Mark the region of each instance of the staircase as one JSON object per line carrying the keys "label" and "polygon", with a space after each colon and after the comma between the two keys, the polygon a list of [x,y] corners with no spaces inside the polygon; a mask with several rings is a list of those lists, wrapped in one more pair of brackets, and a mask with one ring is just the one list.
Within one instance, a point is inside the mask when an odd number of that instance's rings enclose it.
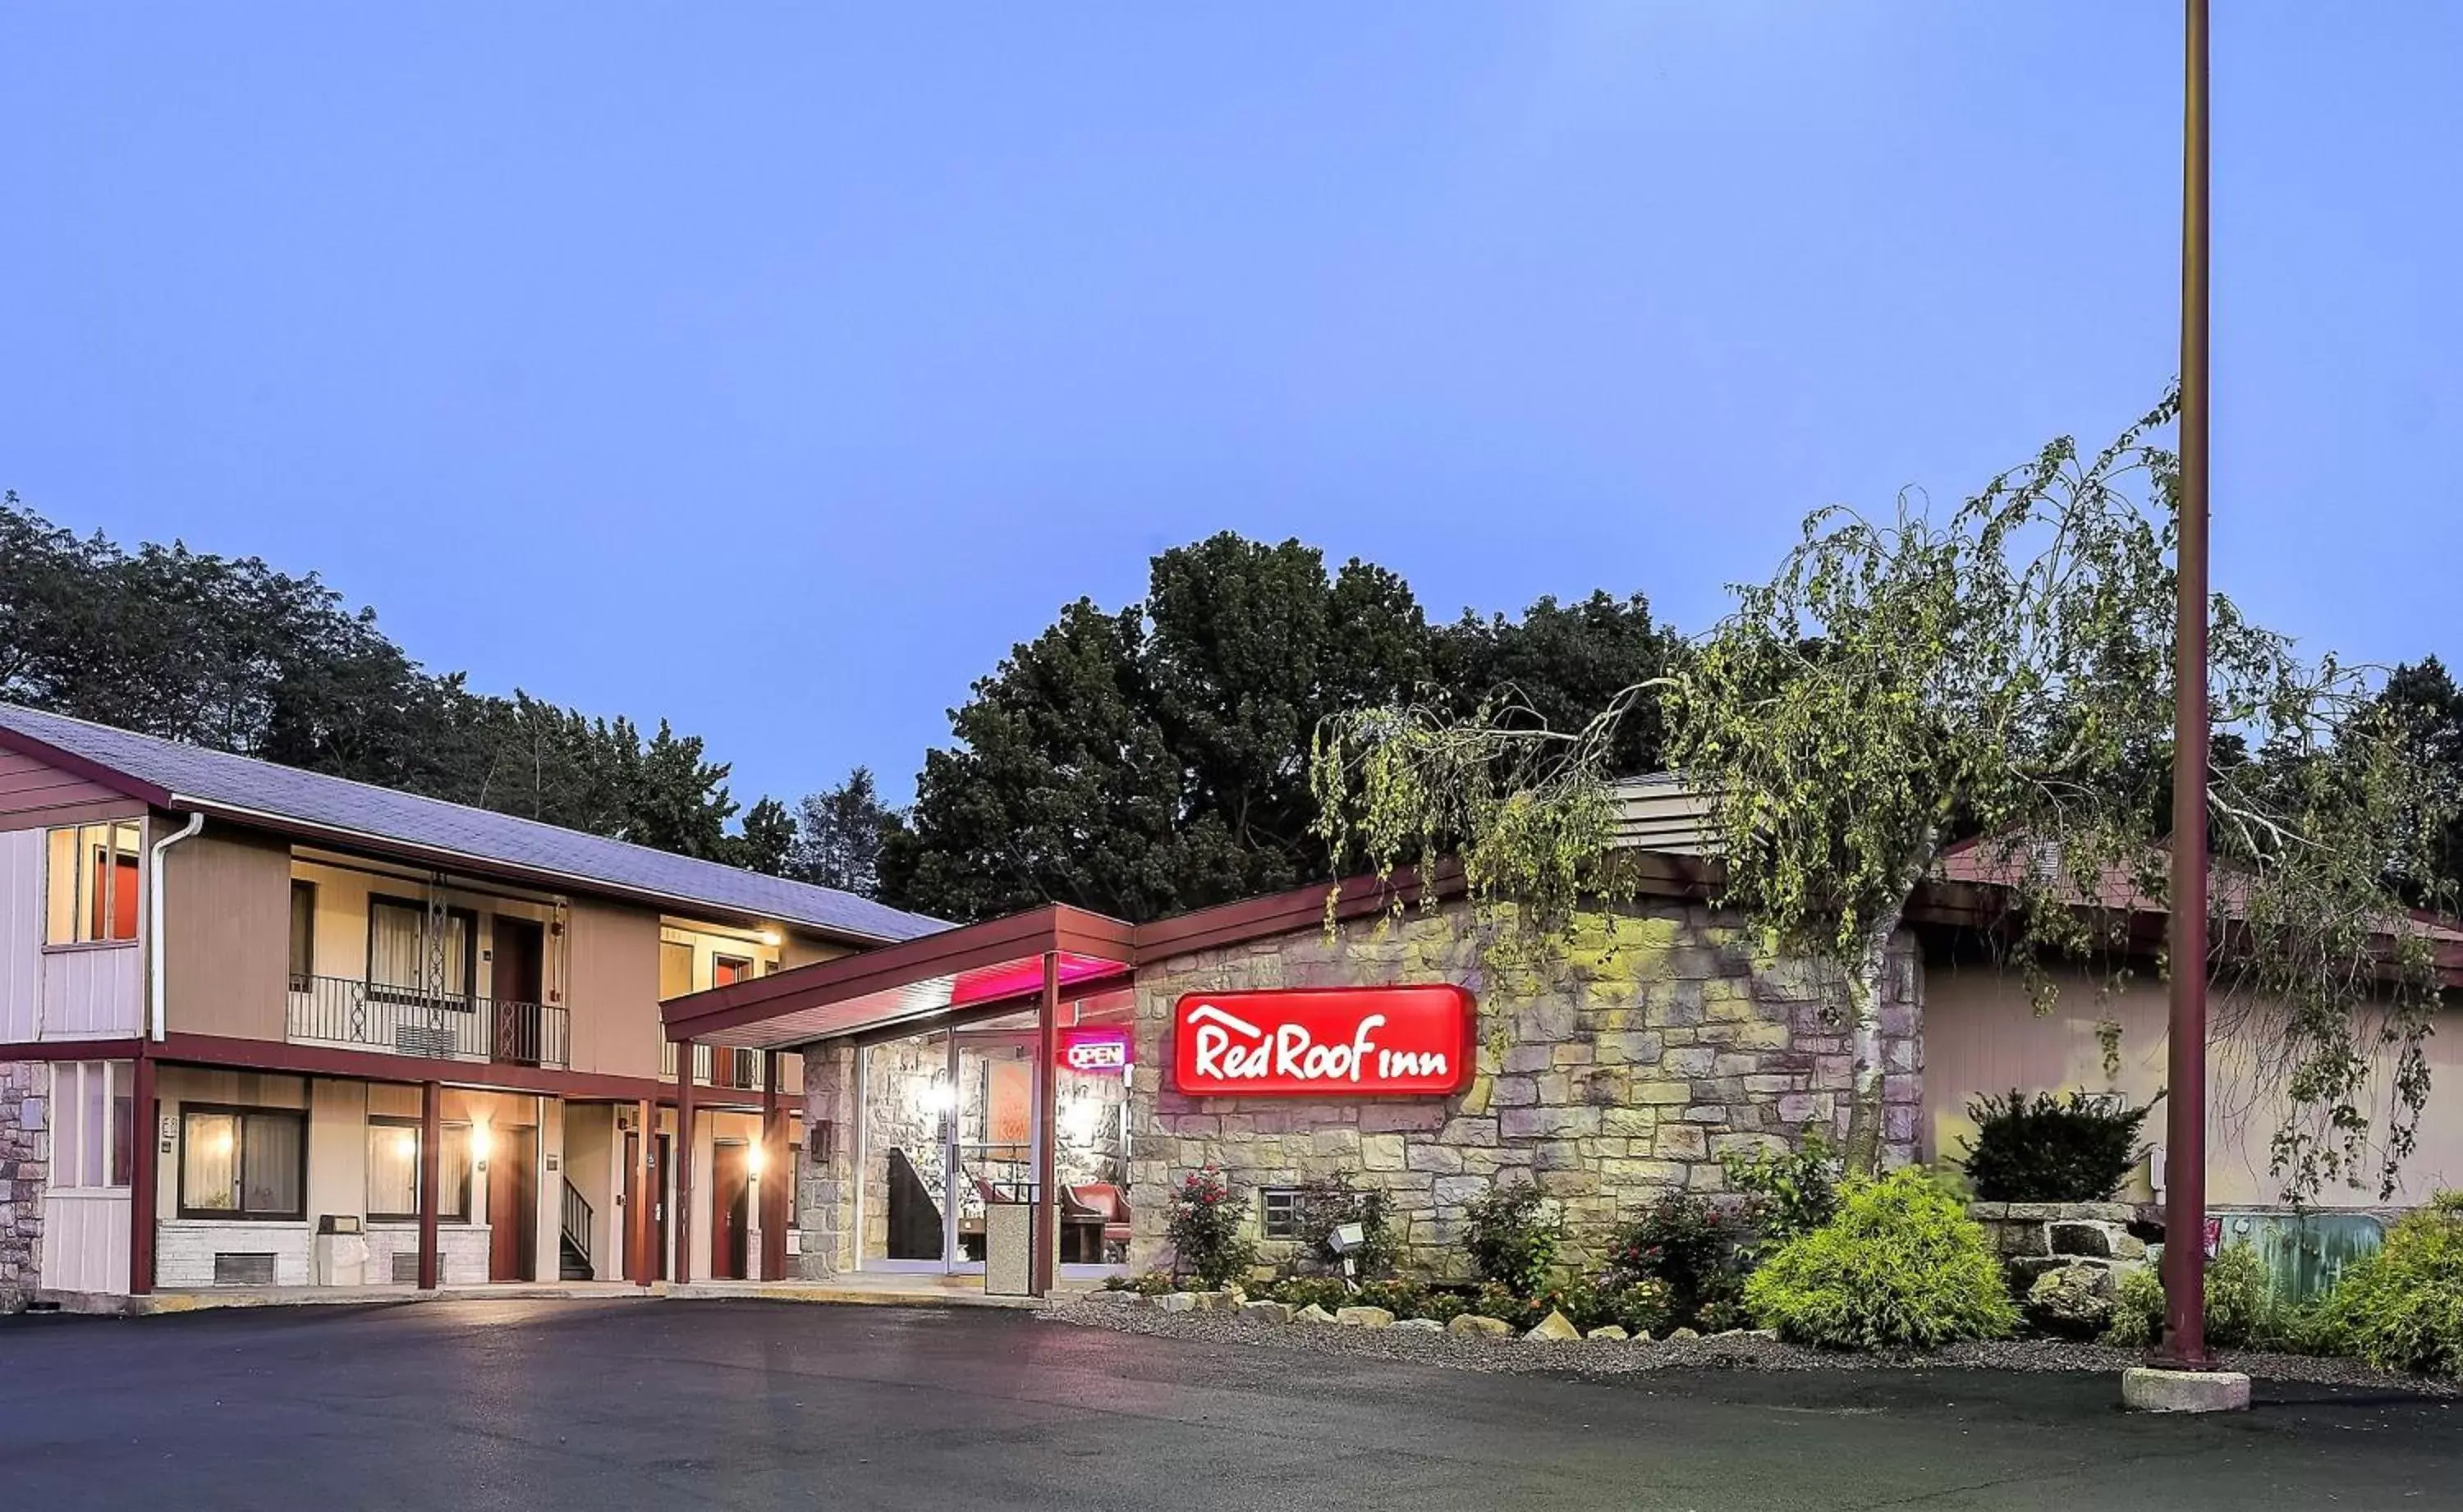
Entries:
{"label": "staircase", "polygon": [[559,1279],[566,1282],[588,1281],[596,1277],[590,1248],[595,1223],[595,1210],[568,1176],[563,1182],[559,1244]]}

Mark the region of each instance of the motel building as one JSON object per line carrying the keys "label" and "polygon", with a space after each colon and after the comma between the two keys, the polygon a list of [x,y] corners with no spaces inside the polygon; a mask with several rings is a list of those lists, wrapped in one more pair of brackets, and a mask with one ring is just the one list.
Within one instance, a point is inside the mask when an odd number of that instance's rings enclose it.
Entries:
{"label": "motel building", "polygon": [[[1058,905],[956,928],[847,896],[499,815],[0,705],[0,1301],[120,1307],[150,1295],[353,1287],[391,1293],[532,1283],[1046,1293],[1167,1263],[1168,1197],[1192,1170],[1224,1171],[1267,1259],[1290,1249],[1296,1188],[1333,1176],[1388,1194],[1410,1268],[1458,1274],[1465,1205],[1501,1181],[1531,1181],[1561,1203],[1573,1257],[1596,1260],[1618,1220],[1667,1189],[1719,1190],[1723,1156],[1841,1128],[1853,1067],[1834,990],[1710,904],[1699,802],[1664,778],[1624,785],[1624,834],[1645,885],[1633,903],[1586,919],[1547,958],[1507,970],[1482,960],[1464,901],[1445,895],[1393,916],[1373,886],[1310,887],[1136,925]],[[1957,853],[1921,892],[1890,954],[1883,1019],[1887,1152],[1895,1160],[1953,1158],[1982,1092],[2084,1090],[2144,1103],[2164,1080],[2164,990],[2152,969],[2103,1002],[2082,970],[2044,1017],[1982,942],[2001,904],[1973,853]],[[2279,1212],[2265,1158],[2281,1100],[2248,1046],[2211,1048],[2210,1197],[2217,1214]],[[2437,1097],[2392,1208],[2463,1182],[2463,1098]],[[2435,1077],[2463,1078],[2463,1035],[2430,1042]],[[2121,1066],[2107,1071],[2096,1022],[2107,1010],[2123,1025]],[[2374,1191],[2320,1199],[2379,1213]]]}
{"label": "motel building", "polygon": [[0,704],[0,1307],[36,1300],[98,1308],[154,1294],[319,1287],[427,1288],[541,1283],[648,1286],[678,1276],[777,1281],[793,1274],[798,1240],[789,1191],[804,1141],[800,1056],[709,1047],[684,1056],[663,1031],[660,1002],[875,948],[944,927],[858,897],[501,815]]}

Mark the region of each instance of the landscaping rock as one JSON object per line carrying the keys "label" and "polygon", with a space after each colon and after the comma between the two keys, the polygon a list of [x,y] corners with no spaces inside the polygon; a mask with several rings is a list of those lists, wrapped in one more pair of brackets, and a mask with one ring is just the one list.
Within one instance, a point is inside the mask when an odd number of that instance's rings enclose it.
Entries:
{"label": "landscaping rock", "polygon": [[1393,1313],[1384,1308],[1366,1306],[1352,1306],[1340,1308],[1334,1314],[1335,1321],[1342,1327],[1371,1328],[1386,1328],[1392,1327],[1395,1321]]}
{"label": "landscaping rock", "polygon": [[1458,1315],[1446,1325],[1446,1331],[1452,1335],[1466,1337],[1499,1337],[1509,1335],[1512,1331],[1510,1326],[1503,1321],[1482,1315],[1466,1313]]}
{"label": "landscaping rock", "polygon": [[2124,1260],[2143,1259],[2147,1252],[2146,1243],[2129,1233],[2125,1224],[2097,1221],[2075,1220],[2055,1222],[2049,1225],[2049,1247],[2055,1255]]}
{"label": "landscaping rock", "polygon": [[1591,1329],[1584,1336],[1587,1340],[1600,1341],[1626,1341],[1631,1335],[1621,1326],[1607,1325]]}
{"label": "landscaping rock", "polygon": [[1679,1327],[1666,1335],[1666,1342],[1677,1342],[1698,1340],[1701,1336],[1696,1329],[1686,1327]]}
{"label": "landscaping rock", "polygon": [[1236,1311],[1244,1321],[1280,1325],[1291,1322],[1297,1309],[1288,1304],[1262,1300],[1242,1303]]}
{"label": "landscaping rock", "polygon": [[1560,1311],[1552,1311],[1523,1335],[1524,1339],[1544,1342],[1566,1342],[1580,1339],[1582,1335]]}
{"label": "landscaping rock", "polygon": [[1146,1299],[1136,1291],[1125,1289],[1096,1290],[1089,1294],[1089,1300],[1100,1305],[1125,1307],[1143,1305]]}
{"label": "landscaping rock", "polygon": [[1425,1332],[1440,1332],[1445,1330],[1447,1326],[1433,1319],[1422,1318],[1410,1318],[1397,1321],[1392,1326],[1393,1329]]}
{"label": "landscaping rock", "polygon": [[2090,1339],[2100,1336],[2110,1324],[2118,1292],[2118,1278],[2111,1265],[2089,1260],[2077,1260],[2037,1277],[2024,1294],[2023,1310],[2030,1324],[2048,1334],[2074,1339]]}
{"label": "landscaping rock", "polygon": [[1166,1313],[1182,1313],[1199,1310],[1199,1299],[1196,1294],[1185,1292],[1173,1292],[1155,1299],[1154,1306]]}
{"label": "landscaping rock", "polygon": [[1333,1324],[1336,1320],[1335,1314],[1329,1312],[1319,1306],[1313,1303],[1301,1308],[1294,1316],[1295,1321],[1315,1324]]}

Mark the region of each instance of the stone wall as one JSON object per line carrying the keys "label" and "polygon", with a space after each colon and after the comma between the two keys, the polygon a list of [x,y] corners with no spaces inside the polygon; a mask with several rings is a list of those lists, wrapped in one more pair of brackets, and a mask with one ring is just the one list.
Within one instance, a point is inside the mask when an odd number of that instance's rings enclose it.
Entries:
{"label": "stone wall", "polygon": [[0,1062],[0,1312],[19,1310],[38,1286],[44,1199],[48,1178],[49,1146],[49,1067],[41,1062]]}
{"label": "stone wall", "polygon": [[[1142,966],[1136,990],[1139,1081],[1131,1141],[1136,1267],[1165,1261],[1168,1194],[1182,1174],[1209,1163],[1224,1168],[1241,1194],[1340,1173],[1392,1195],[1411,1269],[1459,1275],[1463,1205],[1502,1179],[1531,1180],[1561,1202],[1574,1259],[1597,1260],[1617,1221],[1669,1188],[1719,1191],[1724,1154],[1793,1144],[1808,1127],[1842,1132],[1852,1066],[1840,1005],[1805,963],[1771,957],[1739,924],[1698,904],[1642,907],[1584,920],[1568,947],[1538,968],[1483,972],[1468,909],[1457,903],[1432,916],[1349,923],[1330,941],[1320,928]],[[1172,1004],[1191,990],[1459,983],[1477,997],[1481,1044],[1475,1083],[1459,1096],[1424,1100],[1188,1099],[1162,1086]],[[1901,1163],[1914,1157],[1921,1074],[1919,976],[1912,940],[1894,944],[1885,1010],[1887,1157]]]}
{"label": "stone wall", "polygon": [[855,1048],[843,1044],[807,1051],[803,1058],[806,1150],[796,1191],[800,1243],[790,1266],[803,1280],[825,1280],[854,1268],[854,1181],[851,1163],[856,1145]]}

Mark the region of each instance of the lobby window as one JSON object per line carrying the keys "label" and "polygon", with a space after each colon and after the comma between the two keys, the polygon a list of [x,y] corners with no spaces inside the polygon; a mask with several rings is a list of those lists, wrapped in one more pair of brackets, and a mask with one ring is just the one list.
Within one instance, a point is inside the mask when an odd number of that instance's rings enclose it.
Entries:
{"label": "lobby window", "polygon": [[[419,1204],[421,1127],[415,1119],[370,1118],[367,1128],[367,1217],[372,1220],[414,1221],[420,1215]],[[470,1128],[467,1123],[442,1126],[439,1181],[439,1221],[465,1222],[469,1220],[471,1192]]]}
{"label": "lobby window", "polygon": [[315,973],[314,928],[316,899],[316,883],[295,878],[290,885],[289,968],[290,991],[307,991]]}
{"label": "lobby window", "polygon": [[1299,1239],[1297,1189],[1287,1187],[1260,1188],[1260,1238],[1269,1241],[1294,1241]]}
{"label": "lobby window", "polygon": [[103,1189],[127,1187],[133,1163],[134,1115],[130,1067],[124,1063],[94,1062],[62,1062],[54,1067],[51,1116],[53,1136],[53,1186],[63,1189]]}
{"label": "lobby window", "polygon": [[140,883],[140,831],[135,823],[85,824],[52,830],[48,835],[46,942],[54,945],[134,941],[138,932]]}
{"label": "lobby window", "polygon": [[179,1211],[183,1219],[235,1219],[294,1220],[303,1219],[306,1168],[306,1114],[300,1111],[188,1105],[182,1111]]}

